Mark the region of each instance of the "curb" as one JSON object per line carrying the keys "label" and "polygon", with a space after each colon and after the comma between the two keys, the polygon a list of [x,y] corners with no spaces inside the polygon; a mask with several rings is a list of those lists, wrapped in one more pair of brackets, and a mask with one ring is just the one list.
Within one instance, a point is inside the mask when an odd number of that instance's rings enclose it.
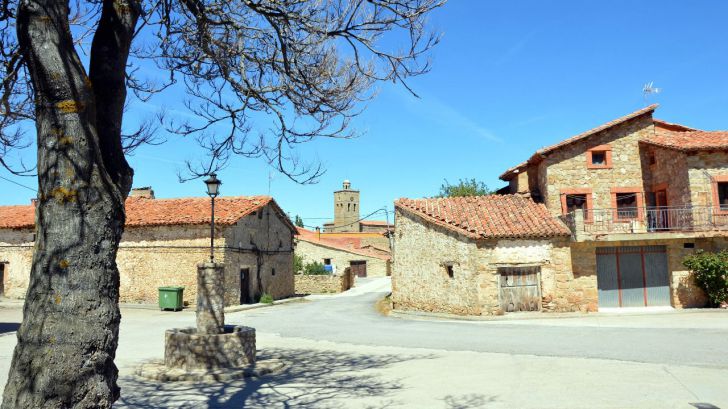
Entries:
{"label": "curb", "polygon": [[284,299],[275,301],[270,304],[259,303],[253,304],[240,305],[225,307],[223,311],[226,313],[230,313],[250,310],[268,307],[297,302],[301,302],[308,301],[303,297],[292,297]]}

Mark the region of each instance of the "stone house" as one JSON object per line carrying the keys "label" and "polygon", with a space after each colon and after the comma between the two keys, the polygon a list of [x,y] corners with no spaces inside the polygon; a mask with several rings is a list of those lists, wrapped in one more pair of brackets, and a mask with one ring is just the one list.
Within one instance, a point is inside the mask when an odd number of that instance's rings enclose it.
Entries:
{"label": "stone house", "polygon": [[[184,301],[193,304],[196,297],[196,264],[210,259],[210,198],[153,199],[153,194],[140,194],[136,191],[125,203],[127,220],[116,260],[120,273],[120,301],[134,303],[157,303],[157,287],[179,285],[184,287]],[[216,199],[215,261],[225,264],[226,306],[254,302],[265,292],[277,299],[294,295],[292,263],[294,227],[286,215],[271,197],[263,196],[244,197],[220,197]],[[0,206],[0,258],[4,296],[22,299],[27,289],[34,241],[35,208],[33,204],[24,206]]]}
{"label": "stone house", "polygon": [[572,268],[574,273],[590,279],[597,290],[598,308],[667,306],[678,307],[699,307],[707,303],[704,295],[694,284],[682,262],[685,256],[699,249],[718,250],[728,247],[726,236],[728,225],[722,200],[728,199],[728,133],[721,131],[704,131],[652,118],[657,105],[652,105],[551,146],[539,150],[525,162],[505,172],[500,179],[509,182],[511,193],[526,195],[544,203],[553,216],[559,216],[572,231]]}
{"label": "stone house", "polygon": [[569,310],[574,306],[584,309],[590,308],[587,299],[571,299],[574,292],[584,292],[579,278],[572,276],[570,266],[569,231],[560,221],[550,216],[545,206],[523,197],[514,195],[493,195],[489,196],[418,199],[400,199],[395,202],[395,252],[392,280],[392,300],[394,309],[449,313],[467,315],[484,315],[515,311],[543,309]]}
{"label": "stone house", "polygon": [[389,250],[389,245],[382,246],[381,242],[387,239],[382,233],[323,233],[311,231],[303,228],[298,228],[298,234],[295,239],[295,253],[303,258],[304,262],[316,262],[332,266],[332,270],[337,273],[343,273],[346,268],[351,268],[353,274],[358,277],[383,277],[391,274],[391,254]]}
{"label": "stone house", "polygon": [[[526,198],[545,207],[548,217],[560,219],[571,233],[563,260],[572,283],[556,283],[571,292],[565,299],[572,305],[556,309],[589,310],[619,308],[672,307],[676,308],[705,306],[707,299],[682,264],[684,257],[700,249],[714,251],[728,247],[728,132],[701,130],[652,118],[657,105],[652,105],[537,151],[526,161],[504,172],[500,178],[510,184],[504,193]],[[396,239],[394,278],[398,276],[398,259],[405,251]],[[546,309],[550,295],[544,291],[542,309]],[[397,238],[401,227],[400,218],[397,212],[396,226]],[[515,214],[510,217],[511,223],[523,216]],[[467,227],[478,220],[465,220]]]}

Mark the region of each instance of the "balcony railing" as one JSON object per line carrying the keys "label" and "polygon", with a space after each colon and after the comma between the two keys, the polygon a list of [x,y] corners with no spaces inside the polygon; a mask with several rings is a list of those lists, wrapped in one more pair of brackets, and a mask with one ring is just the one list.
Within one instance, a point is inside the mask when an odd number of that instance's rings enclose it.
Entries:
{"label": "balcony railing", "polygon": [[728,230],[728,209],[721,210],[708,206],[689,206],[685,207],[638,207],[614,209],[599,209],[577,210],[561,217],[577,240],[583,236],[608,234],[613,233],[644,233],[667,232],[697,232],[721,230]]}

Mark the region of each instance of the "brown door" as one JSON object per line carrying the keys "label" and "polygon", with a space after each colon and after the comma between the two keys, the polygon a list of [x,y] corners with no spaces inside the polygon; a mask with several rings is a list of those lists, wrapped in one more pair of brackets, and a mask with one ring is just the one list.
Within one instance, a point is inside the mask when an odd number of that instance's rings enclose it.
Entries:
{"label": "brown door", "polygon": [[533,311],[539,311],[541,306],[541,301],[539,277],[540,268],[536,267],[514,267],[512,268],[499,268],[500,288],[500,299],[501,307],[504,312]]}
{"label": "brown door", "polygon": [[4,291],[5,267],[5,263],[0,263],[0,296],[4,296]]}
{"label": "brown door", "polygon": [[655,191],[655,208],[653,218],[654,216],[654,228],[657,230],[668,230],[670,226],[669,219],[669,213],[667,207],[667,199],[666,190]]}
{"label": "brown door", "polygon": [[249,285],[250,279],[250,271],[248,268],[240,269],[240,304],[245,304],[250,303]]}
{"label": "brown door", "polygon": [[357,276],[358,277],[366,277],[367,275],[367,270],[366,261],[351,261],[350,263],[350,267],[353,275]]}

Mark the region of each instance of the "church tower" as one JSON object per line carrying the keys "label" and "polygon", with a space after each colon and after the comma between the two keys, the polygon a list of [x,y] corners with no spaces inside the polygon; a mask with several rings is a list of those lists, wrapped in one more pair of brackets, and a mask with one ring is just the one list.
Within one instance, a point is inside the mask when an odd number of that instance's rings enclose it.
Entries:
{"label": "church tower", "polygon": [[333,232],[360,232],[360,226],[359,221],[360,217],[359,196],[359,190],[351,190],[351,184],[348,180],[344,180],[342,190],[334,191],[334,221]]}

